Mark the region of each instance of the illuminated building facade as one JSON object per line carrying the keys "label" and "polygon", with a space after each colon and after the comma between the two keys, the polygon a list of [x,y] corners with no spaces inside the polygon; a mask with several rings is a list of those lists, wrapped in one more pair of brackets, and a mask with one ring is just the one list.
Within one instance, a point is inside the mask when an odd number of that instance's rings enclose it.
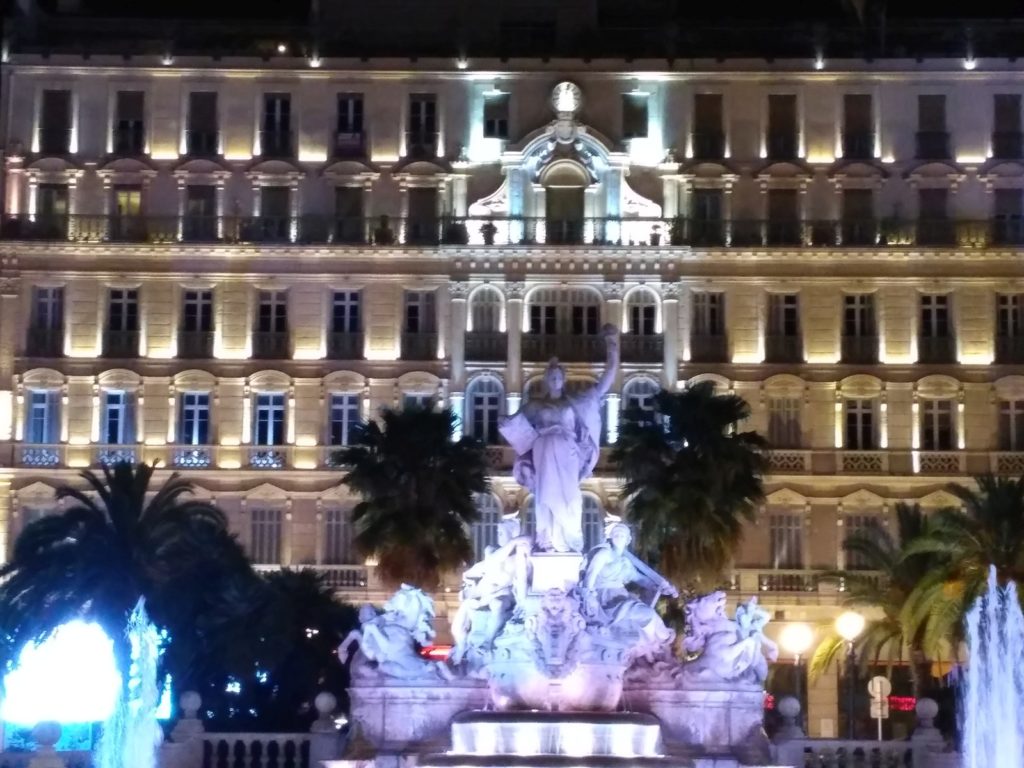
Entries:
{"label": "illuminated building facade", "polygon": [[[784,621],[827,621],[841,597],[819,572],[849,566],[840,543],[847,531],[890,516],[898,500],[937,508],[954,502],[942,487],[978,472],[1024,472],[1024,156],[1019,65],[975,60],[693,60],[685,68],[660,61],[445,59],[366,61],[320,57],[133,56],[18,53],[3,64],[4,184],[0,287],[0,552],[34,518],[54,508],[53,487],[118,457],[155,462],[184,473],[221,506],[260,567],[313,565],[352,600],[380,599],[372,568],[354,556],[347,498],[329,458],[358,422],[383,408],[428,403],[455,408],[465,430],[489,443],[495,478],[474,538],[480,548],[493,538],[501,513],[529,512],[529,499],[508,475],[512,456],[496,435],[497,418],[519,405],[554,354],[583,382],[603,366],[602,322],[623,327],[623,372],[606,405],[604,440],[614,442],[621,412],[657,391],[706,379],[749,400],[752,424],[775,445],[766,502],[731,571],[736,596],[758,594]],[[596,542],[605,514],[622,512],[620,485],[605,462],[587,488],[586,532]],[[836,733],[835,681],[823,681],[810,691],[810,733]]]}

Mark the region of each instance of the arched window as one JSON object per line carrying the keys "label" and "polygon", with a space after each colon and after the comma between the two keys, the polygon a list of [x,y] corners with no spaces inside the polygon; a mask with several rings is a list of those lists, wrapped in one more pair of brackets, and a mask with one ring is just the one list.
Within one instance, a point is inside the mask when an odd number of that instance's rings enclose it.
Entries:
{"label": "arched window", "polygon": [[475,561],[480,562],[487,553],[487,547],[497,547],[497,533],[502,517],[502,511],[500,501],[491,493],[480,493],[475,496],[475,501],[480,517],[478,521],[472,525],[471,532]]}
{"label": "arched window", "polygon": [[529,333],[537,335],[596,335],[600,327],[601,298],[595,291],[584,289],[540,289],[531,294],[529,301]]}
{"label": "arched window", "polygon": [[658,332],[658,300],[650,290],[645,288],[632,291],[627,298],[626,307],[626,332],[631,335],[648,336],[655,336]]}
{"label": "arched window", "polygon": [[485,286],[474,291],[470,300],[469,325],[468,332],[501,332],[501,321],[502,301],[501,296],[496,288]]}
{"label": "arched window", "polygon": [[583,494],[582,528],[584,543],[584,552],[588,552],[593,548],[599,545],[604,539],[604,515],[600,503],[597,498],[589,494]]}
{"label": "arched window", "polygon": [[503,387],[499,381],[488,376],[475,378],[468,387],[466,402],[467,433],[478,440],[491,445],[499,443],[498,422],[504,397]]}
{"label": "arched window", "polygon": [[624,387],[622,397],[622,408],[624,414],[628,414],[632,409],[637,408],[646,411],[652,411],[655,395],[660,391],[660,387],[656,381],[647,377],[637,377],[629,381]]}

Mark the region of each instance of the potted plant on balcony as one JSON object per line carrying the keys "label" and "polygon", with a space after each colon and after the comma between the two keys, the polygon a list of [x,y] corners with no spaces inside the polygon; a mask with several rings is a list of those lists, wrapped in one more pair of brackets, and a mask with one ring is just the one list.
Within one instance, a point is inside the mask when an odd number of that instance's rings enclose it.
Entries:
{"label": "potted plant on balcony", "polygon": [[379,217],[377,227],[374,229],[373,238],[375,244],[382,245],[392,245],[395,241],[394,233],[390,226],[389,217],[383,214]]}
{"label": "potted plant on balcony", "polygon": [[485,245],[490,246],[494,245],[495,237],[497,232],[497,228],[492,219],[488,218],[480,228],[480,232],[483,237],[484,243]]}
{"label": "potted plant on balcony", "polygon": [[661,242],[662,235],[661,230],[661,225],[656,223],[652,227],[650,235],[650,246],[659,246]]}
{"label": "potted plant on balcony", "polygon": [[468,232],[464,223],[450,218],[446,218],[442,231],[442,242],[449,244],[453,244],[464,245],[468,244]]}
{"label": "potted plant on balcony", "polygon": [[685,240],[685,219],[681,216],[677,215],[672,220],[669,231],[669,241],[670,245],[683,245]]}

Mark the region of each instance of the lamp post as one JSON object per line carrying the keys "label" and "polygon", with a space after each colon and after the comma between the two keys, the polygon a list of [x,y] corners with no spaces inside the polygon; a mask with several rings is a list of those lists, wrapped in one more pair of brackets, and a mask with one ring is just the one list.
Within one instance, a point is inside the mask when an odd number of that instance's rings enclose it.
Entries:
{"label": "lamp post", "polygon": [[803,623],[790,623],[783,628],[779,637],[780,643],[784,650],[794,657],[795,677],[795,697],[801,704],[800,724],[802,725],[805,715],[802,699],[803,674],[801,664],[801,658],[810,648],[814,638],[814,633],[811,627]]}
{"label": "lamp post", "polygon": [[847,643],[847,672],[848,682],[847,702],[848,738],[852,740],[855,736],[855,720],[854,716],[855,704],[856,672],[856,659],[854,643],[864,630],[865,624],[865,618],[854,610],[848,610],[841,614],[835,621],[835,628],[839,636]]}

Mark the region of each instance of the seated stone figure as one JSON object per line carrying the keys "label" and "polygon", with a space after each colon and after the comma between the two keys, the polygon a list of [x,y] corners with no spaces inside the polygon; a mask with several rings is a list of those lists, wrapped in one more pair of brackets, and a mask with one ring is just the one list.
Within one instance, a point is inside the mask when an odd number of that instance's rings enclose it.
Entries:
{"label": "seated stone figure", "polygon": [[775,661],[778,656],[777,645],[763,634],[770,616],[768,612],[759,607],[755,598],[737,607],[735,619],[729,619],[726,614],[726,593],[718,591],[689,602],[686,607],[686,635],[683,642],[685,651],[696,656],[683,666],[683,676],[703,680],[762,684],[767,678],[769,661]]}
{"label": "seated stone figure", "polygon": [[[673,586],[629,552],[628,547],[632,540],[631,530],[623,523],[615,523],[609,529],[606,542],[591,551],[580,588],[583,599],[583,611],[589,622],[629,637],[636,636],[635,655],[650,661],[668,650],[675,636],[674,631],[667,627],[653,607],[661,595],[676,597],[678,593]],[[647,603],[628,590],[629,585],[654,592]]]}
{"label": "seated stone figure", "polygon": [[451,630],[455,643],[451,658],[453,664],[460,663],[471,646],[487,649],[504,626],[516,605],[523,606],[527,587],[528,556],[532,545],[529,536],[520,536],[520,524],[517,518],[503,520],[498,530],[498,547],[489,550],[483,559],[463,573],[464,584],[461,603],[452,620]]}

